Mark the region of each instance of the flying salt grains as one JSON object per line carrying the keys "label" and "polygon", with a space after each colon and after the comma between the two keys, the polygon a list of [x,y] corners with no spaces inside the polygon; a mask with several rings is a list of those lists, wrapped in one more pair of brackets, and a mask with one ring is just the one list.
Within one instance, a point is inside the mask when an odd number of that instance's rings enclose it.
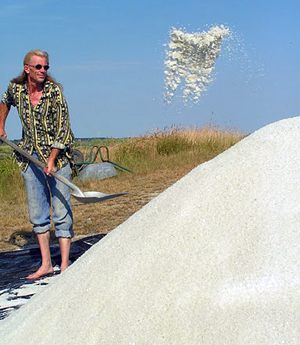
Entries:
{"label": "flying salt grains", "polygon": [[212,27],[209,31],[198,33],[186,33],[180,30],[173,28],[170,33],[170,41],[168,45],[169,49],[166,53],[165,65],[166,69],[165,74],[165,86],[166,92],[164,96],[166,103],[170,104],[173,98],[175,92],[182,82],[182,97],[185,104],[189,102],[198,103],[201,93],[206,90],[206,86],[212,81],[212,74],[215,62],[220,52],[222,42],[225,36],[230,36],[230,29],[222,25]]}

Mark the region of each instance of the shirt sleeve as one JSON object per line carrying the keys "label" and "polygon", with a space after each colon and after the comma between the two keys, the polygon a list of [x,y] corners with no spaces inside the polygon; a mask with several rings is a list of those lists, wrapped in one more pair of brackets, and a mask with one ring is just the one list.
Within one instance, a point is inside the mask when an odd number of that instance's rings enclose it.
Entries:
{"label": "shirt sleeve", "polygon": [[68,107],[66,100],[63,94],[58,89],[56,100],[55,109],[56,129],[57,129],[56,133],[55,138],[51,147],[60,149],[65,150],[73,144],[73,134],[71,130],[69,114]]}
{"label": "shirt sleeve", "polygon": [[6,92],[2,95],[1,102],[2,102],[8,107],[12,106],[11,105],[15,106],[14,98],[13,96],[14,94],[12,84],[9,84],[9,85]]}

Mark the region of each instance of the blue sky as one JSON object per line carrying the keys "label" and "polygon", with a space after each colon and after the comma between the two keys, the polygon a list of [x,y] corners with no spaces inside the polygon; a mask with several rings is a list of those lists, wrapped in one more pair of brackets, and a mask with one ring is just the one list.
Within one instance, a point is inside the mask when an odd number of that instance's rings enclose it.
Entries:
{"label": "blue sky", "polygon": [[[277,120],[300,115],[299,104],[300,65],[299,60],[300,25],[299,20],[300,6],[298,0],[277,1],[273,0],[184,0],[154,0],[148,1],[126,0],[18,0],[0,1],[1,52],[0,61],[0,93],[4,92],[10,80],[21,72],[24,55],[32,49],[46,50],[50,56],[50,72],[63,86],[69,107],[73,132],[76,137],[125,137],[142,135],[157,128],[161,129],[174,125],[191,126],[211,123],[227,128],[237,128],[249,133]],[[185,28],[187,32],[201,32],[216,24],[229,26],[244,44],[236,44],[234,51],[229,57],[224,49],[216,63],[215,78],[197,105],[185,107],[179,100],[169,107],[163,101],[164,83],[164,44],[168,43],[170,28]],[[6,128],[9,139],[21,138],[21,129],[17,113],[14,109],[9,115]]]}

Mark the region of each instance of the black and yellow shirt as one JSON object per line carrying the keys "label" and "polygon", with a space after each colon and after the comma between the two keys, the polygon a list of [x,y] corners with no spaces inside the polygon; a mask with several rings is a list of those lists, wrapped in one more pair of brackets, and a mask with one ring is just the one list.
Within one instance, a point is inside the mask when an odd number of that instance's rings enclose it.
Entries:
{"label": "black and yellow shirt", "polygon": [[[65,166],[71,159],[71,152],[74,142],[74,136],[70,127],[70,122],[68,108],[65,98],[60,89],[56,84],[47,81],[44,86],[42,95],[37,105],[34,108],[31,103],[27,87],[27,84],[20,84],[10,83],[7,90],[2,97],[2,102],[9,107],[14,106],[17,108],[21,122],[23,131],[22,135],[22,139],[19,146],[30,154],[35,150],[40,160],[46,163],[52,148],[57,148],[61,150],[57,158],[56,166],[59,169]],[[23,172],[28,168],[29,161],[15,151],[14,155]]]}

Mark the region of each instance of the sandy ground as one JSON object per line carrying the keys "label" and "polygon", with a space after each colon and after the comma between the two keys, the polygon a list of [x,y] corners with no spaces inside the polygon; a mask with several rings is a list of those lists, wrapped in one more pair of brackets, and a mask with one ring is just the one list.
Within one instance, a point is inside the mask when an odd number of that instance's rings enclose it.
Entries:
{"label": "sandy ground", "polygon": [[211,161],[201,165],[158,196],[109,234],[19,310],[0,324],[1,344],[110,344],[161,344],[170,345],[186,344],[271,345],[284,344],[295,345],[300,343],[300,279],[299,274],[300,238],[299,233],[300,211],[300,167],[299,163],[300,141],[300,118],[294,118],[272,124],[254,133]]}

